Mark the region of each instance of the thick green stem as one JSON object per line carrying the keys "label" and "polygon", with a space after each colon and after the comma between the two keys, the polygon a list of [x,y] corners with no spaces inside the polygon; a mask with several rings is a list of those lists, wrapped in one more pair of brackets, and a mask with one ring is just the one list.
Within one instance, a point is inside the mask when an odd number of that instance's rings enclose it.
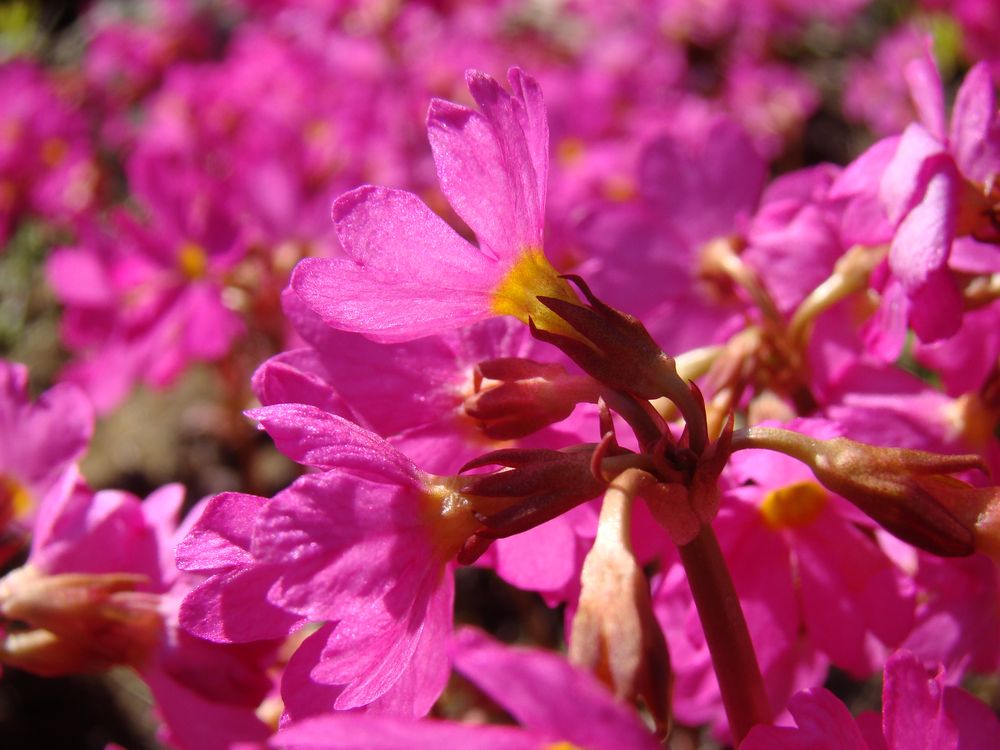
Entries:
{"label": "thick green stem", "polygon": [[684,566],[706,638],[733,737],[734,747],[738,745],[755,724],[770,724],[772,716],[760,671],[741,608],[726,564],[711,526],[706,524],[692,542],[679,548]]}

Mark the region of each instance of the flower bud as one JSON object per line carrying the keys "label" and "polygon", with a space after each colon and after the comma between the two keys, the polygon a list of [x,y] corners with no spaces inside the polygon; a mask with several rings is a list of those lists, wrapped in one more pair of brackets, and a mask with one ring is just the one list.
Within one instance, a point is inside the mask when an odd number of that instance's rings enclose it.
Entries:
{"label": "flower bud", "polygon": [[[0,646],[0,661],[45,676],[97,672],[120,663],[138,667],[148,660],[161,638],[162,620],[157,610],[158,599],[155,595],[134,591],[144,581],[144,577],[130,574],[76,574],[46,575],[31,566],[26,566],[9,573],[0,583],[0,617],[16,625],[8,628]],[[19,631],[21,623],[27,628]]]}
{"label": "flower bud", "polygon": [[634,469],[629,469],[613,481],[605,494],[596,539],[583,565],[579,603],[573,620],[569,650],[570,661],[592,671],[607,684],[619,698],[627,700],[642,698],[660,730],[665,732],[669,724],[671,672],[667,645],[653,613],[646,577],[633,555],[629,535],[631,504],[639,486],[655,482],[654,477]]}
{"label": "flower bud", "polygon": [[540,296],[539,301],[568,324],[583,340],[532,327],[532,334],[537,338],[558,347],[589,375],[613,389],[633,394],[645,400],[650,400],[665,396],[675,403],[687,422],[692,450],[700,454],[707,442],[707,423],[703,403],[694,397],[686,381],[678,375],[674,360],[662,351],[639,320],[604,303],[595,296],[579,276],[567,275],[585,296],[590,306],[573,303],[562,299]]}
{"label": "flower bud", "polygon": [[1000,497],[998,488],[975,488],[948,475],[955,472],[982,468],[982,460],[976,455],[942,455],[916,450],[872,446],[843,438],[822,441],[790,431],[771,428],[751,428],[739,446],[777,450],[806,463],[822,486],[847,499],[891,533],[904,541],[939,556],[965,556],[977,550],[997,552],[1000,529]]}
{"label": "flower bud", "polygon": [[472,563],[489,545],[489,540],[511,536],[539,525],[600,494],[605,484],[591,473],[591,462],[595,445],[579,445],[560,450],[538,449],[510,449],[494,451],[471,461],[463,467],[462,471],[489,465],[499,465],[507,468],[488,474],[460,475],[445,481],[470,503],[474,515],[481,525],[466,544],[457,560],[464,564]]}
{"label": "flower bud", "polygon": [[[475,373],[475,393],[464,401],[465,413],[479,421],[485,434],[495,440],[517,439],[531,434],[546,426],[562,421],[571,414],[577,403],[597,401],[599,387],[591,378],[584,376],[572,376],[560,365],[543,363],[517,358],[500,358],[479,363]],[[483,387],[484,380],[499,381]]]}

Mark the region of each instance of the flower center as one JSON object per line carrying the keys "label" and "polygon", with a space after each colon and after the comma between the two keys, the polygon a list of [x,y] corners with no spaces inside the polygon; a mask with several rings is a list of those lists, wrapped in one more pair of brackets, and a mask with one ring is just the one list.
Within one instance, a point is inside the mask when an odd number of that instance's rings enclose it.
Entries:
{"label": "flower center", "polygon": [[526,323],[530,317],[538,327],[552,332],[579,338],[578,334],[562,319],[541,303],[536,297],[542,296],[560,299],[575,304],[581,303],[567,282],[560,278],[540,249],[528,249],[523,252],[493,292],[492,310],[499,315],[511,315]]}
{"label": "flower center", "polygon": [[441,561],[445,562],[454,558],[467,540],[479,527],[480,523],[473,514],[472,504],[468,498],[451,487],[445,478],[438,478],[438,482],[427,482],[423,496],[424,522],[430,533],[432,544]]}
{"label": "flower center", "polygon": [[182,273],[190,280],[197,280],[203,277],[207,269],[207,255],[204,249],[198,244],[191,242],[186,242],[178,249],[177,262]]}
{"label": "flower center", "polygon": [[775,529],[792,529],[802,527],[814,522],[826,506],[828,499],[827,492],[817,483],[810,481],[801,481],[767,493],[760,507],[760,511],[768,525]]}
{"label": "flower center", "polygon": [[31,510],[34,504],[33,499],[26,487],[8,475],[0,474],[0,526],[11,519],[23,517]]}

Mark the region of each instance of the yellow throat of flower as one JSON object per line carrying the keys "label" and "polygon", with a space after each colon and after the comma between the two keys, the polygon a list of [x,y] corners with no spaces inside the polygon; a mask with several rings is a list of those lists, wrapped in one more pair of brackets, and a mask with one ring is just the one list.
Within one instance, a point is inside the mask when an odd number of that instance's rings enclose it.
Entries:
{"label": "yellow throat of flower", "polygon": [[203,277],[207,269],[208,263],[207,252],[199,245],[192,242],[186,242],[178,249],[177,260],[178,266],[184,276],[191,280],[197,280]]}
{"label": "yellow throat of flower", "polygon": [[817,483],[810,481],[801,481],[781,488],[769,491],[760,507],[760,511],[768,525],[775,529],[791,529],[803,527],[814,522],[827,505],[829,493]]}
{"label": "yellow throat of flower", "polygon": [[561,318],[536,299],[540,296],[555,298],[579,305],[580,301],[568,283],[560,277],[540,249],[530,248],[524,250],[493,292],[492,311],[498,315],[510,315],[526,323],[531,318],[538,328],[563,335],[580,338],[578,334]]}
{"label": "yellow throat of flower", "polygon": [[424,522],[429,532],[432,545],[442,563],[453,559],[458,553],[467,539],[476,531],[480,524],[473,514],[473,508],[469,499],[449,485],[446,478],[434,477],[427,482],[423,497],[423,514]]}
{"label": "yellow throat of flower", "polygon": [[21,518],[28,514],[34,507],[34,500],[25,486],[8,475],[0,474],[0,519],[16,519]]}

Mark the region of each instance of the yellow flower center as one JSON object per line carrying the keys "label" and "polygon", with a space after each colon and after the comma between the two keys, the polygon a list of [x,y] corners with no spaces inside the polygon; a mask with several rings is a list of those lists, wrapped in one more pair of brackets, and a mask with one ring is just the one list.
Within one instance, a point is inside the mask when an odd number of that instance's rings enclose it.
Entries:
{"label": "yellow flower center", "polygon": [[0,474],[0,519],[11,519],[21,518],[31,511],[35,502],[26,487],[8,475]]}
{"label": "yellow flower center", "polygon": [[799,528],[814,522],[826,506],[829,494],[819,485],[811,481],[801,481],[767,493],[761,506],[760,511],[768,525],[775,529]]}
{"label": "yellow flower center", "polygon": [[560,278],[540,249],[526,249],[520,256],[493,292],[492,311],[499,315],[511,315],[526,323],[531,318],[537,327],[555,333],[580,338],[578,334],[562,319],[541,303],[537,298],[542,296],[560,299],[578,305],[580,301],[568,283]]}
{"label": "yellow flower center", "polygon": [[206,251],[199,245],[192,242],[186,242],[180,248],[178,252],[177,259],[178,265],[181,271],[188,279],[197,280],[203,277],[207,269],[208,261]]}
{"label": "yellow flower center", "polygon": [[465,542],[476,530],[480,524],[473,514],[473,508],[469,499],[449,486],[448,482],[442,478],[441,482],[428,482],[423,496],[424,509],[424,521],[430,533],[433,546],[443,563],[455,557]]}
{"label": "yellow flower center", "polygon": [[541,750],[583,750],[580,746],[568,741],[560,741],[546,746]]}

